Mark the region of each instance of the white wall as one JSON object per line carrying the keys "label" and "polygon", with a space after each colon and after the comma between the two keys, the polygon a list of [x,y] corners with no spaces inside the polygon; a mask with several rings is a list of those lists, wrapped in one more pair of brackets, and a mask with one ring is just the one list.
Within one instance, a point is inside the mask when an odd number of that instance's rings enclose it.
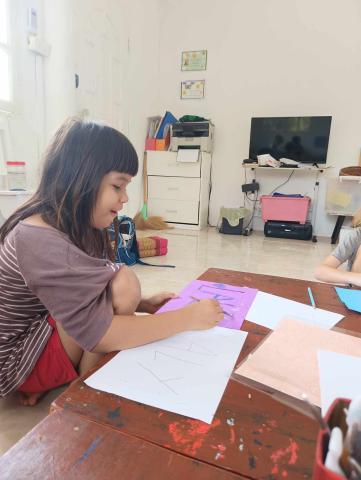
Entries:
{"label": "white wall", "polygon": [[75,64],[75,32],[74,19],[71,0],[44,0],[45,16],[45,34],[47,42],[51,45],[51,52],[50,56],[46,58],[44,68],[45,98],[46,120],[46,142],[51,136],[65,119],[69,116],[76,114],[75,90],[74,86]]}
{"label": "white wall", "polygon": [[[361,143],[359,119],[361,104],[360,86],[361,82],[360,30],[361,6],[358,0],[256,0],[187,0],[177,1],[161,1],[160,54],[160,110],[169,109],[177,116],[185,114],[196,114],[211,118],[216,126],[216,137],[212,171],[213,187],[210,208],[210,223],[216,225],[220,207],[242,204],[241,184],[245,181],[241,161],[248,156],[250,122],[251,116],[333,115],[328,157],[328,163],[334,167],[327,175],[336,176],[341,167],[357,163]],[[181,51],[208,49],[208,63],[206,72],[180,72]],[[183,79],[206,79],[205,100],[180,100],[180,83]],[[324,179],[321,184],[316,230],[319,235],[330,235],[335,219],[324,212]],[[296,171],[292,180],[281,191],[287,193],[312,193],[313,187],[312,177]],[[258,174],[263,193],[268,193],[286,178],[285,173],[267,172]]]}
{"label": "white wall", "polygon": [[[133,143],[139,156],[141,172],[146,128],[146,117],[158,112],[159,45],[159,0],[144,1],[138,0],[79,0],[75,3],[71,0],[45,0],[46,12],[47,39],[52,45],[52,54],[46,61],[45,82],[46,88],[47,134],[48,138],[67,116],[77,114],[88,116],[111,124],[125,133]],[[141,173],[133,180],[128,190],[130,199],[125,212],[133,216],[141,206]],[[76,91],[74,80],[75,73],[80,75],[80,87]]]}
{"label": "white wall", "polygon": [[[15,107],[10,116],[0,113],[0,122],[4,121],[9,126],[12,152],[10,159],[26,161],[28,186],[36,189],[41,169],[41,156],[47,142],[58,126],[70,115],[82,115],[105,121],[122,130],[134,144],[140,158],[140,175],[134,179],[129,189],[130,199],[126,212],[132,216],[142,205],[141,176],[147,116],[153,115],[159,111],[158,83],[159,73],[159,0],[76,0],[10,0],[13,14],[13,39],[15,63],[14,75]],[[45,59],[29,51],[27,46],[26,17],[27,10],[29,6],[37,8],[39,27],[38,35],[51,45],[51,55]],[[74,77],[76,73],[80,74],[81,88],[76,91]]]}
{"label": "white wall", "polygon": [[14,100],[13,110],[8,115],[0,114],[4,118],[10,133],[10,160],[26,161],[27,182],[30,188],[34,188],[37,183],[39,156],[44,146],[44,103],[43,80],[43,60],[32,52],[28,50],[26,24],[27,10],[30,6],[36,8],[38,13],[38,29],[39,35],[43,35],[44,26],[43,5],[43,0],[11,0],[11,42],[13,50]]}
{"label": "white wall", "polygon": [[159,41],[160,7],[161,1],[157,0],[122,0],[126,7],[129,32],[129,58],[125,96],[128,96],[129,128],[128,134],[137,151],[140,163],[139,173],[128,188],[129,199],[128,214],[132,217],[141,207],[143,202],[142,197],[142,172],[144,145],[146,135],[147,117],[159,113]]}

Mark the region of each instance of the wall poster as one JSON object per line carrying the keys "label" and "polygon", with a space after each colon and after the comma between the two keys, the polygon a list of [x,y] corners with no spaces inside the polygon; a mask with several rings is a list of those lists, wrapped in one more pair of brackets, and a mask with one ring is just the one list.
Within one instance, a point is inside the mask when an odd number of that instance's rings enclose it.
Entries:
{"label": "wall poster", "polygon": [[181,99],[204,99],[205,80],[187,80],[189,81],[185,81],[181,82]]}
{"label": "wall poster", "polygon": [[181,71],[199,71],[206,70],[207,62],[207,50],[200,50],[198,51],[188,51],[182,52]]}

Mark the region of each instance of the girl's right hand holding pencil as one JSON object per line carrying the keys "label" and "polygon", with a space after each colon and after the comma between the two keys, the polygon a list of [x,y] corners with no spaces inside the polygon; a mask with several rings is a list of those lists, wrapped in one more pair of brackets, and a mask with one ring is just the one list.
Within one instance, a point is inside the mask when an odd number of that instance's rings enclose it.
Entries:
{"label": "girl's right hand holding pencil", "polygon": [[224,314],[220,305],[218,301],[210,299],[203,299],[191,304],[183,308],[184,316],[185,320],[188,324],[186,329],[193,330],[199,330],[208,329],[217,326],[220,321],[224,319]]}

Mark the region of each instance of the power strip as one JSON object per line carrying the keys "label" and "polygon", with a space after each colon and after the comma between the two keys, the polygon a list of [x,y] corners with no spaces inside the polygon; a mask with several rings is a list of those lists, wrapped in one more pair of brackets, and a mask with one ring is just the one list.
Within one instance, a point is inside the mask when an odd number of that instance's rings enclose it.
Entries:
{"label": "power strip", "polygon": [[242,192],[245,193],[249,192],[253,193],[259,190],[260,186],[259,187],[259,183],[254,180],[252,183],[247,183],[242,185]]}

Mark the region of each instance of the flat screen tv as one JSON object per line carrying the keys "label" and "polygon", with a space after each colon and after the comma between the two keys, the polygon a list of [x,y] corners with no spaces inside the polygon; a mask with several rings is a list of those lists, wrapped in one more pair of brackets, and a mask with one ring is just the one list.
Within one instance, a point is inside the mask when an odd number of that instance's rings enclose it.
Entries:
{"label": "flat screen tv", "polygon": [[251,123],[249,158],[257,161],[257,155],[266,154],[271,154],[275,159],[286,158],[304,163],[319,164],[326,164],[331,122],[332,116],[309,116],[307,117],[276,117],[252,118]]}

